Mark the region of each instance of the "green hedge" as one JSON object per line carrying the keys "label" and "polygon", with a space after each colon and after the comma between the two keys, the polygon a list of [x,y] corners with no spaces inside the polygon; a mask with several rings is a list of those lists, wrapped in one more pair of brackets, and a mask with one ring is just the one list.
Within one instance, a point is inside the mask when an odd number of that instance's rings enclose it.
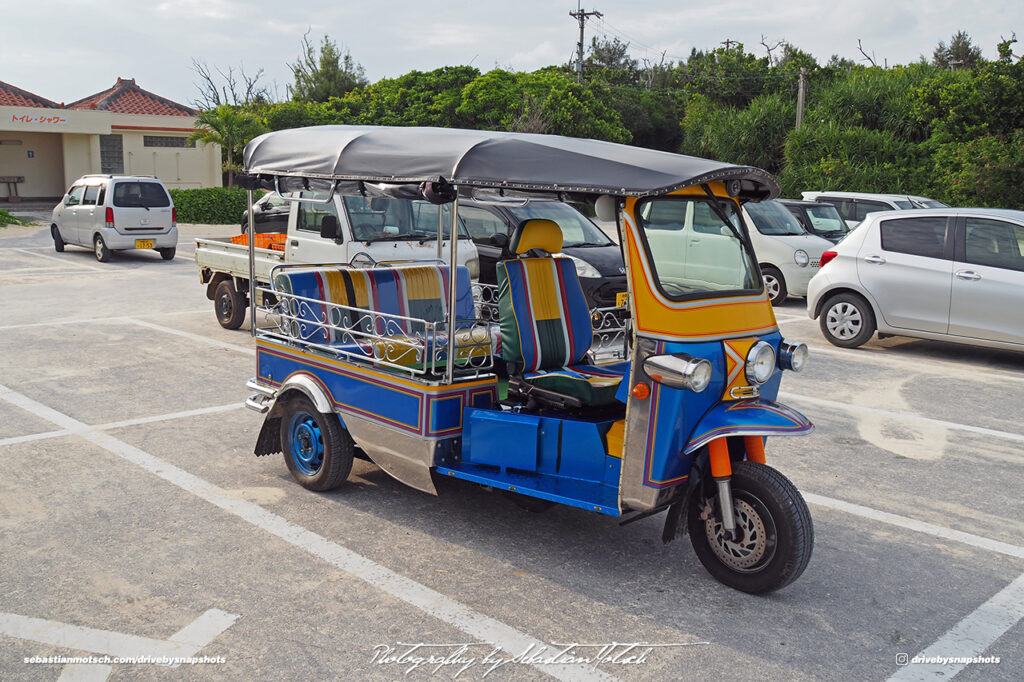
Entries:
{"label": "green hedge", "polygon": [[221,224],[240,224],[242,214],[247,208],[246,190],[235,188],[173,189],[169,190],[177,211],[177,220],[181,223]]}

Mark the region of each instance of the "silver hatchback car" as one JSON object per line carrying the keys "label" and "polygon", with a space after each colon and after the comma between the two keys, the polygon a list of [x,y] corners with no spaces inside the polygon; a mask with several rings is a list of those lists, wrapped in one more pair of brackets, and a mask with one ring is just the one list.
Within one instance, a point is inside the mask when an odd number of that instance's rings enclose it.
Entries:
{"label": "silver hatchback car", "polygon": [[820,271],[810,280],[807,300],[809,317],[820,320],[820,327],[827,340],[840,347],[856,347],[869,340],[876,330],[881,335],[899,335],[1024,351],[1024,211],[989,209],[947,208],[873,213],[834,248],[823,254]]}

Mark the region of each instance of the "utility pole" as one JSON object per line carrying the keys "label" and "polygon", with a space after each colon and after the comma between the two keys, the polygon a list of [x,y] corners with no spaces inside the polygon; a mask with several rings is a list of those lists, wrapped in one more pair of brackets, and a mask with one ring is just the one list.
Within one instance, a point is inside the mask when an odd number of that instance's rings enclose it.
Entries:
{"label": "utility pole", "polygon": [[578,2],[578,10],[575,12],[570,11],[569,15],[577,20],[579,25],[579,41],[577,45],[577,70],[579,83],[583,83],[584,38],[584,29],[586,20],[591,17],[603,18],[603,14],[597,11],[586,12],[580,8],[580,2]]}
{"label": "utility pole", "polygon": [[799,73],[799,80],[796,117],[796,130],[801,129],[804,114],[805,98],[808,70],[802,66]]}

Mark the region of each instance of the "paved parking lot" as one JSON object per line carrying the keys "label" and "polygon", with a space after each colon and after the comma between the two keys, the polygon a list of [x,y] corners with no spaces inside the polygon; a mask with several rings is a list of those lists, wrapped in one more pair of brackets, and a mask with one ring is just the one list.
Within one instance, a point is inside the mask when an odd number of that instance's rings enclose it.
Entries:
{"label": "paved parking lot", "polygon": [[[911,679],[1016,680],[1024,663],[1024,506],[1022,500],[1024,356],[893,337],[852,351],[829,347],[796,300],[777,309],[783,330],[813,347],[810,367],[784,381],[782,399],[811,417],[818,429],[808,437],[769,440],[768,461],[796,482],[811,506],[816,532],[815,552],[803,577],[777,594],[757,598],[723,587],[704,572],[686,540],[662,546],[660,515],[622,528],[611,518],[567,508],[531,515],[498,494],[459,481],[439,480],[437,498],[406,488],[358,459],[349,485],[331,494],[312,494],[292,482],[280,457],[251,456],[261,417],[241,407],[255,357],[247,331],[219,328],[184,241],[175,260],[163,263],[155,252],[123,254],[103,265],[81,248],[55,254],[45,230],[0,228],[0,611],[0,679],[452,679],[523,679]],[[585,666],[551,665],[544,658],[577,642],[576,656],[597,657],[601,644],[662,644]],[[175,667],[112,662],[117,657],[197,658]],[[991,662],[900,665],[902,658],[978,657]],[[60,657],[90,657],[112,661],[81,665]],[[423,662],[428,655],[447,657],[444,664]]]}

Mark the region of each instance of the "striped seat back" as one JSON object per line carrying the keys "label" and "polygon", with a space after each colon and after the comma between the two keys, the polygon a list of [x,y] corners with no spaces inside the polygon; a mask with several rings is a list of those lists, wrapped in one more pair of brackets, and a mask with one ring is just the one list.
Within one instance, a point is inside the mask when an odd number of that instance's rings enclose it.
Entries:
{"label": "striped seat back", "polygon": [[537,257],[502,261],[497,266],[498,298],[503,358],[522,367],[524,372],[558,368],[579,364],[591,346],[593,334],[589,311],[573,262],[565,257]]}
{"label": "striped seat back", "polygon": [[[340,339],[341,331],[324,327],[311,336],[308,332],[316,325],[327,321],[334,326],[357,330],[364,333],[383,335],[424,333],[426,325],[418,320],[443,324],[447,321],[449,266],[430,264],[367,269],[345,268],[316,268],[283,270],[276,275],[273,288],[286,293],[311,299],[315,302],[292,301],[289,305],[289,312],[300,321],[293,321],[292,336],[316,342],[331,342]],[[468,270],[463,265],[456,268],[456,318],[468,324],[475,317]],[[416,319],[408,321],[371,314],[380,313]],[[330,306],[325,303],[333,303],[347,308]]]}

